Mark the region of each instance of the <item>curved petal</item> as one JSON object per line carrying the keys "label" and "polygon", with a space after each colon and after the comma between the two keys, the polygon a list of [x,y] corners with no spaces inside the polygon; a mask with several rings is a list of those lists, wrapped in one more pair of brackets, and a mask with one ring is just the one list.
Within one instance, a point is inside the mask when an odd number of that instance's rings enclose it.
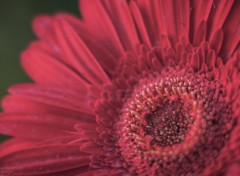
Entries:
{"label": "curved petal", "polygon": [[41,113],[39,114],[46,113],[56,115],[65,116],[69,118],[70,119],[75,119],[79,121],[80,122],[94,123],[96,122],[95,117],[96,116],[92,114],[88,114],[63,108],[54,106],[54,105],[47,104],[43,102],[43,103],[29,99],[25,98],[15,95],[10,95],[5,97],[2,101],[2,106],[4,110],[4,112],[29,113]]}
{"label": "curved petal", "polygon": [[20,85],[16,85],[9,88],[9,92],[13,94],[43,103],[72,110],[86,113],[91,114],[92,114],[92,110],[88,103],[89,100],[93,99],[90,94],[84,95],[74,90],[68,89],[64,87],[62,88],[63,87],[44,86],[36,84],[18,84]]}
{"label": "curved petal", "polygon": [[226,176],[239,176],[240,174],[240,161],[238,162],[237,162],[231,165],[228,170],[226,174]]}
{"label": "curved petal", "polygon": [[89,155],[83,153],[79,151],[79,145],[53,145],[51,146],[45,146],[37,147],[25,150],[17,151],[4,156],[0,158],[0,163],[1,171],[7,173],[16,173],[16,175],[30,175],[51,174],[57,172],[69,170],[81,167],[88,166],[89,160]]}
{"label": "curved petal", "polygon": [[159,32],[161,32],[161,30],[158,26],[158,22],[157,17],[159,16],[155,14],[158,12],[156,8],[157,8],[155,1],[148,1],[140,0],[136,0],[136,4],[142,16],[144,24],[145,24],[147,32],[148,32],[149,38],[153,46],[154,45],[159,44],[160,41],[159,40],[158,35],[159,37]]}
{"label": "curved petal", "polygon": [[225,21],[227,16],[230,11],[233,4],[234,0],[214,0],[212,9],[211,10],[208,20],[208,35],[207,37],[209,40],[212,39],[213,36],[216,31],[220,29]]}
{"label": "curved petal", "polygon": [[30,47],[29,49],[25,50],[22,54],[22,64],[26,72],[30,75],[32,79],[38,83],[42,84],[59,85],[72,88],[83,92],[86,92],[87,90],[86,86],[88,85],[86,81],[81,78],[80,75],[76,74],[74,71],[64,64],[44,51],[39,50],[39,48],[35,47]]}
{"label": "curved petal", "polygon": [[93,31],[96,37],[101,41],[98,42],[102,43],[102,41],[106,41],[102,44],[106,44],[106,48],[111,51],[115,53],[119,56],[121,56],[124,51],[124,49],[114,26],[111,20],[103,6],[99,0],[79,0],[80,10],[83,17],[84,21]]}
{"label": "curved petal", "polygon": [[191,23],[190,37],[190,41],[193,41],[194,36],[196,33],[198,27],[202,21],[207,21],[210,12],[213,4],[213,0],[204,1],[200,1],[190,0],[191,12],[191,18],[190,25]]}
{"label": "curved petal", "polygon": [[[56,18],[61,19],[63,19],[73,27],[76,32],[84,42],[87,46],[91,52],[104,69],[105,71],[106,72],[112,74],[114,71],[117,64],[117,62],[119,55],[118,55],[110,50],[109,50],[104,46],[103,42],[107,43],[107,41],[102,41],[96,37],[89,27],[77,18],[71,15],[64,13],[60,13],[56,15]],[[101,43],[101,45],[98,44]]]}
{"label": "curved petal", "polygon": [[101,67],[96,59],[89,50],[85,44],[82,40],[77,34],[74,30],[66,21],[62,20],[58,20],[55,24],[55,29],[58,41],[62,50],[64,51],[64,54],[68,59],[71,64],[75,69],[76,71],[80,73],[83,77],[94,85],[101,85],[101,84],[109,82],[109,78],[108,77]]}
{"label": "curved petal", "polygon": [[53,21],[53,18],[49,16],[45,15],[40,15],[36,17],[35,17],[32,23],[32,27],[35,33],[38,37],[40,39],[46,42],[52,46],[55,46],[56,44],[56,36],[54,34],[54,30],[52,25]]}
{"label": "curved petal", "polygon": [[132,1],[131,0],[130,5],[131,11],[137,27],[138,29],[141,40],[149,46],[151,46],[151,43],[148,32],[147,33],[147,29],[143,19],[143,17],[137,5],[136,6],[136,2]]}
{"label": "curved petal", "polygon": [[50,114],[46,114],[34,113],[36,114],[28,113],[2,113],[0,116],[0,132],[3,134],[20,137],[22,138],[35,140],[36,139],[45,139],[57,136],[66,135],[68,131],[73,131],[74,129],[74,125],[79,121],[71,119],[67,117],[54,115]]}
{"label": "curved petal", "polygon": [[0,157],[1,157],[10,153],[11,153],[22,150],[29,148],[31,148],[37,145],[37,142],[35,141],[27,140],[19,138],[12,138],[14,139],[10,139],[4,142],[0,145]]}
{"label": "curved petal", "polygon": [[182,36],[188,38],[189,34],[190,20],[190,4],[189,0],[177,1],[179,0],[171,0],[167,1],[155,1],[156,14],[156,18],[157,20],[160,33],[166,35],[169,39],[171,42],[173,47],[176,47],[175,46]]}
{"label": "curved petal", "polygon": [[240,5],[240,1],[235,1],[230,12],[227,17],[223,25],[223,29],[224,35],[223,44],[220,51],[220,56],[222,56],[225,63],[229,58],[230,58],[235,50],[240,41],[240,22],[239,17]]}
{"label": "curved petal", "polygon": [[112,1],[104,0],[105,7],[108,13],[110,18],[114,25],[119,37],[122,42],[125,49],[128,50],[135,50],[136,43],[137,44],[139,44],[139,40],[137,34],[133,19],[128,6],[127,2],[124,0]]}

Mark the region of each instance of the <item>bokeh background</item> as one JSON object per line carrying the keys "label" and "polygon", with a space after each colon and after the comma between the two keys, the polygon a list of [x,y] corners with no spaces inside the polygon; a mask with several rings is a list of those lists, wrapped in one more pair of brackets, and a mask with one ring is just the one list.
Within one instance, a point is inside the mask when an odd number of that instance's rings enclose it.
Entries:
{"label": "bokeh background", "polygon": [[[7,93],[7,88],[13,84],[25,82],[29,82],[30,80],[21,67],[20,63],[19,56],[22,50],[28,46],[29,42],[34,40],[36,38],[31,28],[31,24],[32,20],[36,15],[44,13],[45,14],[53,14],[60,11],[66,11],[74,14],[79,16],[77,0],[43,0],[39,1],[35,0],[0,0],[0,98],[2,99]],[[9,137],[0,135],[0,142],[5,140]]]}

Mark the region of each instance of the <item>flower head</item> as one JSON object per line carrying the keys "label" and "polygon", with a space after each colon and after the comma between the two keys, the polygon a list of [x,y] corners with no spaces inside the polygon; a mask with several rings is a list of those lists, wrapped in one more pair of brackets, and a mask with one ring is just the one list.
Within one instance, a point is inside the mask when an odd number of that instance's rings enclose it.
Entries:
{"label": "flower head", "polygon": [[43,15],[36,18],[33,23],[34,30],[39,39],[31,44],[22,54],[22,66],[35,83],[15,85],[8,90],[12,93],[3,100],[4,113],[0,116],[0,132],[14,137],[0,146],[0,173],[7,175],[116,175],[189,176],[212,176],[227,175],[236,176],[240,174],[240,126],[239,122],[240,102],[239,96],[240,78],[240,55],[239,51],[240,41],[238,14],[240,10],[240,1],[221,0],[217,1],[177,0],[154,0],[150,1],[134,0],[80,0],[79,4],[83,17],[82,21],[71,15],[62,13],[51,16]]}

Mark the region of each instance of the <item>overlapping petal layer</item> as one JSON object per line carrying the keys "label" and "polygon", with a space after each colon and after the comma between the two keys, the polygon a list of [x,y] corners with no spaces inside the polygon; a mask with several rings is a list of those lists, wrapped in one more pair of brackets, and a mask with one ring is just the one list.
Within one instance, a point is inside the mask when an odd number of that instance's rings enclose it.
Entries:
{"label": "overlapping petal layer", "polygon": [[[54,16],[42,15],[36,18],[33,23],[33,28],[39,40],[32,43],[21,55],[22,66],[35,83],[21,84],[9,88],[10,95],[3,99],[2,104],[4,111],[0,116],[0,133],[14,137],[0,146],[0,174],[7,175],[99,175],[212,175],[225,175],[238,176],[240,171],[240,135],[239,115],[240,109],[239,93],[240,81],[240,57],[239,50],[240,42],[238,13],[240,9],[240,1],[228,0],[203,1],[191,0],[154,0],[150,1],[138,0],[80,0],[79,5],[83,20],[68,14],[60,13]],[[183,118],[189,122],[182,122]],[[152,125],[153,121],[159,125]],[[177,133],[184,135],[179,137]]]}

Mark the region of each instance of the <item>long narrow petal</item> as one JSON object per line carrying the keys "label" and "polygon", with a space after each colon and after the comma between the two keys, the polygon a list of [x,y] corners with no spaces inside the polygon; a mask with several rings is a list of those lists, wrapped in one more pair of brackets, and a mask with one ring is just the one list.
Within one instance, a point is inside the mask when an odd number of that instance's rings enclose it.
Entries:
{"label": "long narrow petal", "polygon": [[196,33],[198,27],[203,20],[206,21],[207,21],[211,8],[213,4],[213,0],[209,0],[205,1],[206,0],[200,1],[192,0],[190,1],[191,11],[191,23],[190,21],[191,26],[190,37],[190,41],[192,41],[194,36]]}
{"label": "long narrow petal", "polygon": [[139,40],[137,34],[137,33],[132,16],[129,9],[127,2],[125,0],[111,1],[105,0],[104,3],[108,13],[114,25],[119,37],[122,42],[125,49],[128,50],[134,50],[137,43],[138,44],[139,44]]}
{"label": "long narrow petal", "polygon": [[10,139],[4,142],[0,145],[0,157],[1,157],[10,153],[22,150],[29,148],[31,148],[37,145],[37,142],[19,138],[12,138],[14,139]]}
{"label": "long narrow petal", "polygon": [[89,156],[79,151],[79,145],[53,145],[51,146],[44,146],[15,152],[4,156],[0,158],[0,163],[1,171],[7,173],[15,173],[15,175],[33,175],[48,174],[56,172],[64,171],[85,166],[87,166],[89,162]]}
{"label": "long narrow petal", "polygon": [[189,0],[180,1],[176,0],[170,0],[168,1],[160,1],[159,4],[160,16],[158,17],[159,25],[160,29],[164,29],[160,33],[167,35],[170,41],[172,42],[173,46],[175,46],[178,41],[179,41],[180,37],[185,36],[187,39],[189,34],[190,16],[190,4]]}
{"label": "long narrow petal", "polygon": [[113,52],[118,54],[120,57],[124,51],[124,49],[112,22],[110,18],[99,0],[80,0],[79,2],[81,13],[85,22],[94,32],[97,37],[97,38],[101,40],[99,42],[103,41],[107,41],[108,45],[106,47]]}
{"label": "long narrow petal", "polygon": [[33,22],[32,27],[35,33],[38,37],[40,39],[43,41],[47,42],[48,44],[52,46],[56,45],[56,36],[54,35],[54,31],[52,23],[54,21],[52,17],[46,15],[42,15],[34,18]]}
{"label": "long narrow petal", "polygon": [[[60,19],[64,19],[66,21],[74,28],[76,32],[84,42],[87,46],[91,52],[104,69],[105,71],[106,72],[112,74],[116,68],[117,62],[119,55],[118,55],[105,47],[105,45],[108,45],[108,41],[101,41],[103,40],[97,38],[90,28],[77,18],[70,15],[66,13],[60,13],[56,15],[56,18]],[[101,43],[101,45],[98,44]]]}
{"label": "long narrow petal", "polygon": [[91,95],[84,95],[74,90],[64,88],[60,87],[50,86],[44,86],[36,84],[32,84],[28,83],[30,84],[21,84],[13,86],[9,88],[9,92],[15,95],[17,95],[37,101],[43,103],[53,105],[55,106],[86,113],[91,114],[92,114],[92,110],[88,104],[88,100],[91,100]]}
{"label": "long narrow petal", "polygon": [[55,25],[57,38],[62,50],[64,50],[64,54],[69,60],[72,64],[76,71],[80,73],[83,77],[94,85],[101,85],[101,84],[109,82],[109,78],[108,77],[96,59],[89,50],[82,40],[77,34],[74,30],[67,22],[63,20],[62,20],[57,21]]}
{"label": "long narrow petal", "polygon": [[224,58],[223,59],[225,63],[230,57],[233,53],[235,49],[239,43],[240,39],[240,30],[239,32],[240,26],[239,14],[240,8],[240,1],[235,1],[230,12],[227,17],[225,22],[223,25],[223,29],[224,35],[223,44],[220,51],[220,55]]}
{"label": "long narrow petal", "polygon": [[144,43],[148,45],[149,46],[151,46],[151,42],[148,34],[146,26],[144,22],[142,14],[141,14],[139,9],[137,5],[136,6],[136,2],[132,1],[131,0],[130,5],[131,11],[137,27],[140,35],[140,37],[143,42]]}
{"label": "long narrow petal", "polygon": [[225,21],[227,16],[230,11],[233,4],[234,0],[214,0],[213,4],[208,20],[208,37],[207,35],[208,40],[212,39],[213,36],[215,32],[221,28]]}
{"label": "long narrow petal", "polygon": [[81,122],[95,123],[96,122],[95,117],[95,115],[87,113],[88,114],[68,109],[54,106],[54,105],[47,104],[43,102],[36,101],[19,96],[15,95],[10,95],[5,97],[2,101],[2,107],[5,113],[6,112],[31,113],[46,113],[56,115],[65,116],[69,118],[70,119],[75,119]]}
{"label": "long narrow petal", "polygon": [[72,88],[84,92],[88,91],[86,87],[88,83],[84,80],[70,68],[55,58],[48,54],[43,52],[37,48],[34,48],[30,47],[30,48],[23,52],[22,55],[22,64],[26,72],[30,75],[32,79],[38,83],[43,84],[59,85]]}
{"label": "long narrow petal", "polygon": [[4,113],[0,115],[0,132],[7,135],[20,137],[28,139],[46,139],[52,137],[64,135],[66,135],[68,131],[73,131],[74,129],[74,125],[78,122],[77,120],[69,119],[68,117],[60,116],[49,114],[42,114],[38,113],[33,114],[29,113]]}

